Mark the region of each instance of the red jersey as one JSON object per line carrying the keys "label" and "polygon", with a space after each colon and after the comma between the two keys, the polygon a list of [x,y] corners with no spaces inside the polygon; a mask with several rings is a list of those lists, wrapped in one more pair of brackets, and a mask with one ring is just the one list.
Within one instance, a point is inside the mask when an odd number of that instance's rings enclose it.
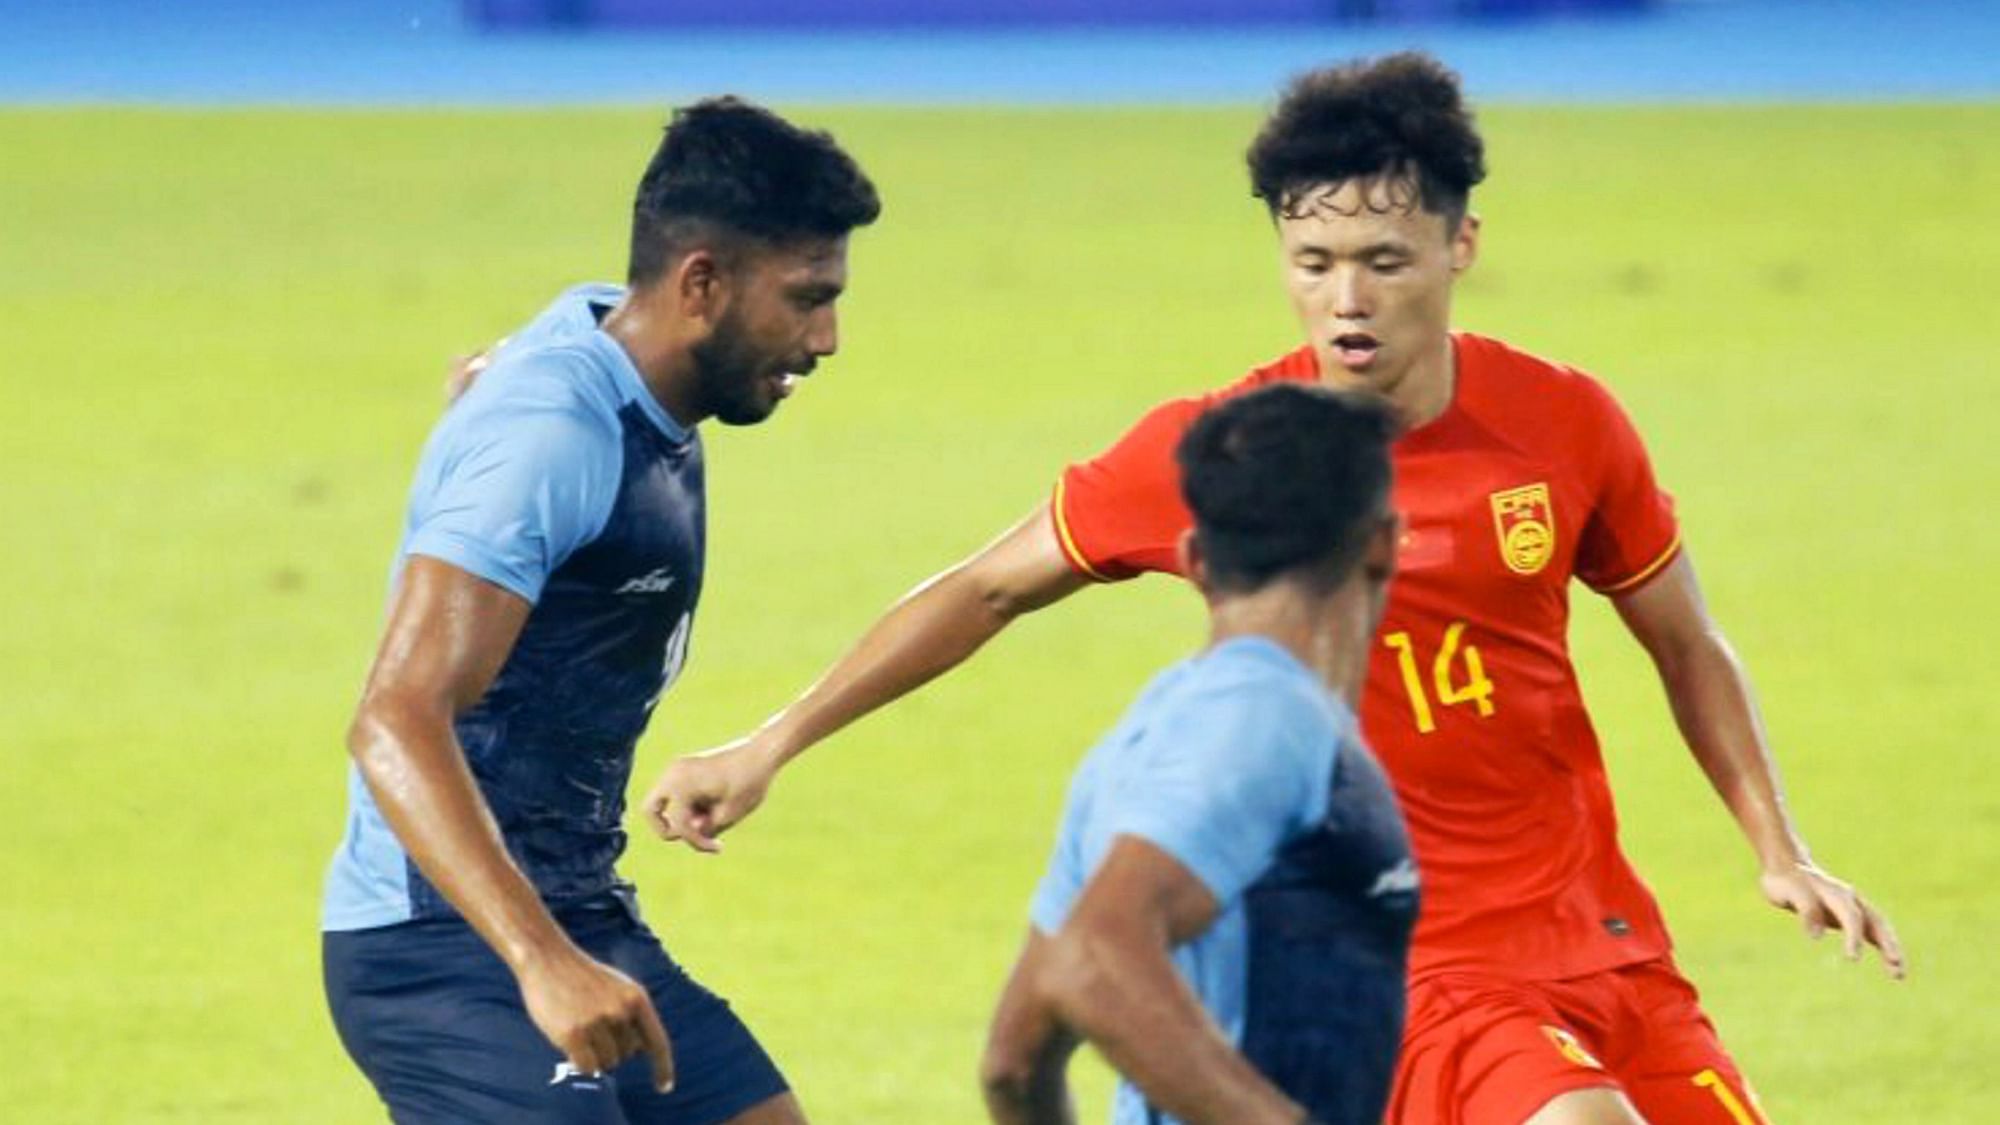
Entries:
{"label": "red jersey", "polygon": [[[1374,644],[1361,712],[1365,735],[1394,782],[1424,877],[1423,906],[1410,962],[1413,976],[1450,968],[1496,969],[1534,979],[1563,979],[1661,956],[1670,946],[1657,905],[1617,848],[1615,816],[1598,743],[1586,714],[1566,643],[1571,577],[1607,594],[1636,588],[1674,559],[1680,544],[1671,500],[1657,485],[1644,448],[1621,407],[1591,376],[1479,336],[1455,332],[1456,379],[1453,402],[1441,416],[1395,441],[1393,503],[1407,524],[1383,622]],[[1312,349],[1302,348],[1217,391],[1158,406],[1100,457],[1069,466],[1058,482],[1052,508],[1057,536],[1070,562],[1085,575],[1107,581],[1176,568],[1175,543],[1192,521],[1180,496],[1173,450],[1184,430],[1207,406],[1270,382],[1319,378]]]}

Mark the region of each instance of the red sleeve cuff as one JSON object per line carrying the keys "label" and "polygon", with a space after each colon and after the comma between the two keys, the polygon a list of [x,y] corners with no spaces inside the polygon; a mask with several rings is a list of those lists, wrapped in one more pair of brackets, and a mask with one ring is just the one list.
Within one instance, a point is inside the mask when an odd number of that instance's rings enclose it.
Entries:
{"label": "red sleeve cuff", "polygon": [[1593,586],[1597,592],[1604,595],[1624,594],[1637,590],[1659,574],[1681,553],[1682,541],[1680,533],[1677,529],[1666,547],[1651,561],[1630,576],[1614,582]]}
{"label": "red sleeve cuff", "polygon": [[1092,563],[1077,543],[1070,527],[1066,507],[1065,477],[1058,477],[1050,505],[1052,523],[1058,544],[1067,562],[1081,575],[1095,582],[1109,582],[1114,580]]}

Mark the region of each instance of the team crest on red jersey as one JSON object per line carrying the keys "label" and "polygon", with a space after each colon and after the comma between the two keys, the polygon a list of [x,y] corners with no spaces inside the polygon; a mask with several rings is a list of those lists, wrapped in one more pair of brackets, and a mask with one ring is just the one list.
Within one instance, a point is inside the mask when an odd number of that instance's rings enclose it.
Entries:
{"label": "team crest on red jersey", "polygon": [[1555,518],[1549,489],[1545,481],[1490,494],[1501,557],[1510,570],[1523,575],[1532,575],[1541,571],[1554,555],[1556,544]]}

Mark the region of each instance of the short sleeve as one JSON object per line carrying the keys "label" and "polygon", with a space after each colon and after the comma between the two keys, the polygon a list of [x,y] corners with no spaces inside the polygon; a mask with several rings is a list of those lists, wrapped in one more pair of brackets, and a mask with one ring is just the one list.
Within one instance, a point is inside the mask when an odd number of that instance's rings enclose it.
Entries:
{"label": "short sleeve", "polygon": [[1201,399],[1180,399],[1155,408],[1099,456],[1069,465],[1058,480],[1050,508],[1058,540],[1069,563],[1084,576],[1100,581],[1117,581],[1150,571],[1178,572],[1177,543],[1192,521],[1180,493],[1175,451],[1180,438],[1202,411]]}
{"label": "short sleeve", "polygon": [[550,574],[578,548],[600,535],[614,503],[622,469],[622,444],[614,422],[579,402],[543,401],[520,405],[503,400],[459,407],[449,414],[427,452],[411,506],[405,554],[437,558],[501,586],[534,603]]}
{"label": "short sleeve", "polygon": [[1586,377],[1581,381],[1588,395],[1587,423],[1594,431],[1598,459],[1595,469],[1596,487],[1590,514],[1580,537],[1575,568],[1577,576],[1596,591],[1608,595],[1635,589],[1662,570],[1679,553],[1680,537],[1671,496],[1659,487],[1646,450],[1627,414],[1607,390]]}
{"label": "short sleeve", "polygon": [[1122,777],[1107,802],[1099,828],[1107,844],[1121,834],[1139,837],[1166,851],[1198,877],[1221,904],[1228,905],[1268,869],[1281,848],[1324,810],[1337,737],[1322,713],[1291,690],[1208,691],[1190,701],[1193,706],[1157,726],[1139,766]]}

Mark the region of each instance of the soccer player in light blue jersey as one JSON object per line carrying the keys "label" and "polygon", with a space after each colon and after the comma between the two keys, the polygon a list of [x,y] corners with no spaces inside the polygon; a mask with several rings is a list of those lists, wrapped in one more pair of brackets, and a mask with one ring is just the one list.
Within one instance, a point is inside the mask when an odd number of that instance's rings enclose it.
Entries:
{"label": "soccer player in light blue jersey", "polygon": [[1397,521],[1389,507],[1391,417],[1380,404],[1301,384],[1278,384],[1219,405],[1192,426],[1178,448],[1183,492],[1195,524],[1179,545],[1185,570],[1208,599],[1210,646],[1160,675],[1078,768],[1048,870],[1033,899],[1031,931],[998,1005],[982,1070],[992,1118],[1007,1125],[1054,1125],[1074,1120],[1064,1072],[1075,1045],[1089,1039],[1123,1075],[1114,1114],[1117,1125],[1377,1125],[1387,1102],[1403,1021],[1406,953],[1417,910],[1417,876],[1403,824],[1384,774],[1360,740],[1353,710],[1396,555]]}
{"label": "soccer player in light blue jersey", "polygon": [[352,760],[349,819],[329,875],[323,916],[325,987],[340,1036],[399,1124],[586,1122],[596,1125],[791,1125],[805,1118],[778,1071],[727,1004],[689,979],[640,920],[632,888],[613,869],[627,839],[620,826],[636,740],[683,662],[704,574],[704,469],[698,422],[759,423],[836,344],[835,302],[845,285],[847,236],[880,213],[873,185],[834,140],[728,97],[678,110],[639,185],[633,215],[628,285],[573,288],[513,340],[436,426],[419,463],[394,568],[387,627],[348,737]]}

